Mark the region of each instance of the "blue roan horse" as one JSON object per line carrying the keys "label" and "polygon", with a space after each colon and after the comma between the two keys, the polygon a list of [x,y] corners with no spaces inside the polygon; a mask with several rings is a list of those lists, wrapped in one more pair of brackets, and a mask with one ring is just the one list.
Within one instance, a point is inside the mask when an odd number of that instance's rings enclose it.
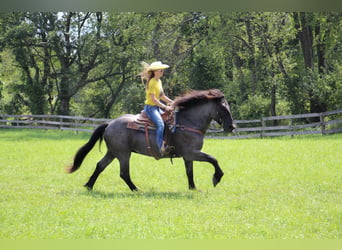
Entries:
{"label": "blue roan horse", "polygon": [[[172,157],[183,157],[187,174],[189,189],[196,189],[193,177],[193,161],[199,161],[208,162],[212,164],[215,170],[212,181],[214,186],[218,184],[224,174],[215,158],[201,151],[203,144],[204,135],[211,121],[214,120],[221,124],[226,132],[232,132],[235,127],[229,106],[222,92],[218,90],[207,90],[203,91],[192,91],[176,100],[173,105],[179,110],[176,117],[175,131],[170,134],[170,142],[174,147]],[[85,185],[91,191],[95,183],[101,172],[116,158],[120,161],[120,176],[126,183],[133,192],[138,190],[130,178],[129,161],[132,152],[152,156],[151,152],[158,152],[155,140],[155,133],[149,132],[149,143],[147,142],[145,133],[141,131],[127,128],[127,124],[136,119],[137,115],[126,114],[108,123],[100,125],[93,133],[88,142],[79,149],[74,158],[73,165],[68,170],[69,173],[76,171],[80,166],[86,156],[98,140],[104,138],[107,146],[107,153],[97,164],[96,168],[89,180]],[[171,157],[170,155],[160,156],[157,158],[167,157]],[[148,149],[147,145],[150,144],[151,149]]]}

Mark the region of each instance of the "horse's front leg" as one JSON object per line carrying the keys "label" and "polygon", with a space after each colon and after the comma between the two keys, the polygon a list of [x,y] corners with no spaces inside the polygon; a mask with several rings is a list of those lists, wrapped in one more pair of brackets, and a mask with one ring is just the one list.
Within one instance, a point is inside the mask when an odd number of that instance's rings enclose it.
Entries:
{"label": "horse's front leg", "polygon": [[207,154],[200,151],[195,151],[192,157],[192,159],[195,161],[209,162],[210,163],[214,166],[215,170],[215,172],[212,179],[214,187],[219,183],[224,174],[218,163],[218,161],[212,156]]}
{"label": "horse's front leg", "polygon": [[188,185],[190,190],[195,190],[196,188],[194,183],[193,174],[193,161],[187,161],[185,158],[184,160],[186,171],[187,176],[188,180]]}

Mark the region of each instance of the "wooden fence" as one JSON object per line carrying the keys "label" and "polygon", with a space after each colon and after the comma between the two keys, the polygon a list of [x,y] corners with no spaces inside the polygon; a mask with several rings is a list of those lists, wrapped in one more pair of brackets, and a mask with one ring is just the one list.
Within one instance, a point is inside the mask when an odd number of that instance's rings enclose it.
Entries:
{"label": "wooden fence", "polygon": [[[207,137],[227,139],[260,138],[275,136],[291,136],[309,134],[322,134],[322,135],[342,132],[342,110],[337,110],[321,113],[315,113],[296,115],[280,116],[266,117],[255,120],[235,120],[237,127],[234,134],[224,135],[222,129],[214,121],[207,132]],[[79,131],[92,132],[99,124],[110,121],[110,119],[100,119],[68,116],[48,115],[0,115],[0,128],[18,128],[51,129]]]}
{"label": "wooden fence", "polygon": [[68,130],[89,132],[93,132],[93,131],[99,124],[110,121],[109,119],[100,119],[80,117],[67,116],[53,115],[0,115],[0,128],[18,128],[41,129],[47,129]]}
{"label": "wooden fence", "polygon": [[[222,137],[221,138],[237,139],[250,138],[260,138],[276,136],[289,136],[294,137],[295,135],[316,134],[322,134],[322,135],[342,132],[342,110],[335,110],[333,111],[318,113],[313,113],[296,115],[278,116],[266,117],[254,120],[236,120],[237,128],[234,135],[230,136]],[[222,130],[209,129],[209,135],[214,134],[218,132],[222,132]],[[217,135],[216,138],[220,138]]]}

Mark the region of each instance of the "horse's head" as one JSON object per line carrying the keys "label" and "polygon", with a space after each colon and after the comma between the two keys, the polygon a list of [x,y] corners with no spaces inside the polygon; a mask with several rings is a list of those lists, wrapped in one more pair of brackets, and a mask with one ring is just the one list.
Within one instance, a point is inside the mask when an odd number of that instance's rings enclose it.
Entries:
{"label": "horse's head", "polygon": [[[185,95],[179,98],[173,103],[174,107],[177,107],[183,110],[188,110],[192,111],[185,114],[188,116],[200,116],[202,117],[206,115],[205,121],[210,122],[212,118],[221,125],[223,125],[224,131],[228,132],[232,132],[236,127],[235,123],[234,125],[229,105],[225,98],[223,93],[219,90],[213,89],[209,89],[211,90],[191,91]],[[207,127],[210,124],[206,124]],[[190,118],[193,120],[193,117]]]}
{"label": "horse's head", "polygon": [[219,99],[217,105],[217,114],[215,118],[214,116],[214,120],[223,126],[224,131],[228,132],[232,132],[235,128],[236,130],[236,124],[234,124],[233,118],[231,114],[230,107],[228,103],[224,97],[223,97]]}

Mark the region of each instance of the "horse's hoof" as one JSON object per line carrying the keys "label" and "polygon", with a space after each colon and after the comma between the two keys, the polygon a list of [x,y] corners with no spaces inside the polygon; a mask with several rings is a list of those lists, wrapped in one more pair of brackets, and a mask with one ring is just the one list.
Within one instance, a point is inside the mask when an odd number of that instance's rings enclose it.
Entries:
{"label": "horse's hoof", "polygon": [[214,177],[213,178],[212,182],[213,180],[213,186],[216,187],[216,185],[217,185],[219,181]]}
{"label": "horse's hoof", "polygon": [[213,182],[213,186],[216,187],[216,186],[220,181],[223,175],[223,174],[217,177],[214,175],[212,180]]}
{"label": "horse's hoof", "polygon": [[93,188],[89,186],[87,184],[83,186],[89,191],[92,191],[93,189]]}

